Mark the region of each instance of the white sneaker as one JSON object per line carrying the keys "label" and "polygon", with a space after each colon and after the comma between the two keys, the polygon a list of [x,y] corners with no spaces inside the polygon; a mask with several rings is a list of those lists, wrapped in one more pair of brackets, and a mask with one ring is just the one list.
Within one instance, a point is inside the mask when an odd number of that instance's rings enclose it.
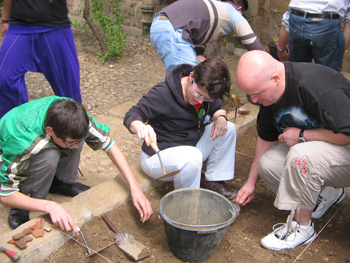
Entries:
{"label": "white sneaker", "polygon": [[335,195],[331,197],[326,199],[319,195],[316,206],[315,207],[311,216],[311,218],[316,219],[317,219],[321,218],[332,205],[337,204],[341,202],[346,198],[347,194],[347,192],[345,188],[336,188],[336,193]]}
{"label": "white sneaker", "polygon": [[[309,231],[306,231],[300,228],[300,225],[295,221],[291,219],[289,231],[288,229],[289,215],[286,223],[280,223],[273,226],[274,231],[262,239],[261,240],[261,245],[266,249],[278,251],[284,249],[291,249],[296,247],[301,244],[306,244],[311,242],[316,236],[314,229],[314,224],[311,220],[311,227]],[[280,227],[276,228],[278,225],[282,225]]]}

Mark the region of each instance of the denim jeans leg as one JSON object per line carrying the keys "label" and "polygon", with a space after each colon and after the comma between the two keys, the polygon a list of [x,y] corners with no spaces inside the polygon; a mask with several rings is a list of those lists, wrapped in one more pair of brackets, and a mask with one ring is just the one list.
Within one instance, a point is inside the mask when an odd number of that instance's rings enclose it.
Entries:
{"label": "denim jeans leg", "polygon": [[288,42],[290,53],[290,61],[295,62],[311,62],[313,58],[312,53],[311,47],[309,39],[306,38],[304,33],[304,29],[305,19],[302,17],[291,14],[290,16],[289,23],[290,27],[289,28],[289,44]]}
{"label": "denim jeans leg", "polygon": [[189,41],[182,38],[183,27],[176,30],[174,28],[169,20],[159,20],[159,16],[156,16],[153,21],[151,27],[150,36],[153,47],[160,56],[165,67],[165,71],[168,71],[177,65],[183,64],[187,64],[195,66],[199,63],[196,54],[194,50],[194,45]]}
{"label": "denim jeans leg", "polygon": [[[339,72],[341,71],[343,56],[345,49],[345,40],[340,20],[324,20],[319,22],[320,24],[316,31],[310,32],[310,39],[313,43],[313,54],[315,62],[319,64],[325,65]],[[316,32],[320,30],[322,32]]]}

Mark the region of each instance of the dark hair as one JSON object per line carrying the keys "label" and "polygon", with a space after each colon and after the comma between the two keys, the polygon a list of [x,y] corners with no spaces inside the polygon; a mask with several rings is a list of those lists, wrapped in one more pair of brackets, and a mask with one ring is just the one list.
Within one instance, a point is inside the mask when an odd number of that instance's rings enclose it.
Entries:
{"label": "dark hair", "polygon": [[243,11],[247,11],[248,9],[248,0],[222,0],[220,1],[227,2],[232,2],[234,6],[241,6],[243,9]]}
{"label": "dark hair", "polygon": [[85,108],[79,103],[73,100],[61,99],[51,105],[47,112],[45,119],[45,127],[52,127],[53,130],[56,136],[61,139],[66,139],[68,136],[72,139],[81,139],[85,137],[88,133],[89,127],[89,119],[86,112]]}
{"label": "dark hair", "polygon": [[199,64],[193,67],[192,69],[196,83],[202,87],[204,87],[212,99],[216,99],[220,98],[224,95],[228,88],[230,84],[230,75],[229,70],[226,64],[219,59],[215,58],[208,58]]}

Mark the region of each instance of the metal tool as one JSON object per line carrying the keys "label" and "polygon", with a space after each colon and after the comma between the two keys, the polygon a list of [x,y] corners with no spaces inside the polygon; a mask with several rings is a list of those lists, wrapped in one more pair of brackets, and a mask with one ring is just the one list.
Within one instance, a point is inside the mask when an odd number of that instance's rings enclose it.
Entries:
{"label": "metal tool", "polygon": [[88,254],[91,254],[91,252],[83,235],[80,229],[81,228],[78,228],[79,234],[80,234],[85,245],[87,250]]}
{"label": "metal tool", "polygon": [[9,250],[4,247],[0,247],[0,252],[3,252],[9,256],[12,260],[17,261],[20,257],[20,255],[13,251]]}
{"label": "metal tool", "polygon": [[180,172],[180,170],[176,170],[169,173],[167,173],[163,164],[162,160],[160,156],[160,152],[157,144],[158,143],[150,141],[150,144],[155,153],[157,154],[160,161],[161,166],[163,171],[163,176],[161,176],[155,179],[160,179],[175,175]]}
{"label": "metal tool", "polygon": [[120,233],[109,220],[105,215],[102,215],[102,218],[108,226],[116,235],[115,236],[115,240],[116,238],[118,248],[120,248],[124,253],[135,261],[137,261],[145,258],[149,256],[150,256],[150,250],[146,247],[137,241],[136,241],[132,235],[125,233]]}
{"label": "metal tool", "polygon": [[235,112],[234,121],[235,123],[236,120],[238,108],[238,100],[236,96],[237,95],[231,95],[232,100],[235,108]]}

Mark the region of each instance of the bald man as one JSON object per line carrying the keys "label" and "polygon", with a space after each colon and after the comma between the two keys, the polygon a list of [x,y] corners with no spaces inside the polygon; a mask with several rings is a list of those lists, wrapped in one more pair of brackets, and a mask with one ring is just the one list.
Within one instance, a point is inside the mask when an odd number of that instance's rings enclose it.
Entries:
{"label": "bald man", "polygon": [[239,190],[236,201],[243,206],[253,199],[257,181],[260,177],[271,189],[277,195],[274,204],[279,210],[291,210],[287,222],[262,239],[260,245],[271,250],[291,249],[301,244],[311,242],[316,235],[312,218],[316,219],[322,217],[329,207],[344,200],[347,194],[344,188],[350,186],[350,81],[336,71],[325,66],[311,63],[281,62],[276,60],[268,53],[261,51],[249,51],[241,57],[238,65],[236,78],[238,86],[246,93],[251,96],[253,102],[261,103],[257,121],[258,136],[254,160],[246,184]]}

